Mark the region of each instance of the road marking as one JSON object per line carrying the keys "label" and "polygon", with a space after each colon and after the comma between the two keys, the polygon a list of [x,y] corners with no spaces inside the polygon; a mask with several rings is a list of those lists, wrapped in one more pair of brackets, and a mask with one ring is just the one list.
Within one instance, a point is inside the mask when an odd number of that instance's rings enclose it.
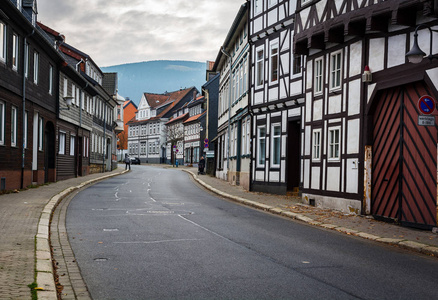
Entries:
{"label": "road marking", "polygon": [[160,243],[177,242],[195,241],[200,241],[200,239],[176,239],[174,240],[168,240],[152,241],[148,241],[130,242],[114,242],[114,244],[155,244]]}
{"label": "road marking", "polygon": [[197,223],[186,218],[181,215],[178,215],[179,217],[188,222],[196,226],[201,228],[206,231],[221,238],[226,240],[229,241],[229,239],[219,234],[208,229]]}
{"label": "road marking", "polygon": [[113,232],[120,231],[118,229],[103,229],[104,232]]}

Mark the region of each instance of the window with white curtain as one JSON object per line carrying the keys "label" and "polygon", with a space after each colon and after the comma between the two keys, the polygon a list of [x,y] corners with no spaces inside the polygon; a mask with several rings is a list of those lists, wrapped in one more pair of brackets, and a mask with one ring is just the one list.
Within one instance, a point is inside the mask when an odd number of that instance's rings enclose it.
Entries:
{"label": "window with white curtain", "polygon": [[60,154],[64,155],[65,153],[66,136],[66,133],[64,132],[59,132],[59,154]]}

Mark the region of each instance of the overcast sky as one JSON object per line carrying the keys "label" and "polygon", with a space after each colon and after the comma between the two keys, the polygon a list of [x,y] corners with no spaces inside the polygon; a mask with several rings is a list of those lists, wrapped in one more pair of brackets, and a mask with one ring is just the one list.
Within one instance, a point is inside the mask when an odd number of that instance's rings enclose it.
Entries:
{"label": "overcast sky", "polygon": [[38,21],[65,35],[66,42],[91,56],[96,63],[101,67],[126,63],[156,60],[186,60],[203,62],[215,59],[224,40],[240,7],[246,0],[224,0],[218,1],[208,0],[75,0],[38,0]]}

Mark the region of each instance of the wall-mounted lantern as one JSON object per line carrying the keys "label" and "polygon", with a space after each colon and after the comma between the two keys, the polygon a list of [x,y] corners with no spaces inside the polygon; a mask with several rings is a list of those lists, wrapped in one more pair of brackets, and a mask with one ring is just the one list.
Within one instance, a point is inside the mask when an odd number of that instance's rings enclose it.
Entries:
{"label": "wall-mounted lantern", "polygon": [[[425,56],[431,61],[435,58],[435,60],[438,56],[436,55],[432,55],[433,43],[433,32],[438,32],[438,30],[432,30],[429,26],[422,24],[420,24],[420,25],[416,27],[414,34],[414,40],[413,45],[410,51],[405,55],[410,63],[420,63],[423,59]],[[430,33],[430,53],[427,57],[426,53],[421,50],[418,44],[418,30],[423,27],[428,29]]]}

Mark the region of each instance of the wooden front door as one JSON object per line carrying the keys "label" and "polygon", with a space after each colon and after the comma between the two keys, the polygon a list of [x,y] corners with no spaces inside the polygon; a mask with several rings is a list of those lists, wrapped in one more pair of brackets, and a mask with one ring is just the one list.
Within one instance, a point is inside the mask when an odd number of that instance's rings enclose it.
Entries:
{"label": "wooden front door", "polygon": [[372,188],[372,214],[387,218],[397,219],[401,224],[418,227],[429,228],[436,225],[437,181],[437,124],[435,119],[435,126],[418,126],[418,118],[421,114],[418,107],[418,99],[424,95],[431,95],[425,83],[419,82],[385,90],[378,101],[373,120],[373,157]]}

